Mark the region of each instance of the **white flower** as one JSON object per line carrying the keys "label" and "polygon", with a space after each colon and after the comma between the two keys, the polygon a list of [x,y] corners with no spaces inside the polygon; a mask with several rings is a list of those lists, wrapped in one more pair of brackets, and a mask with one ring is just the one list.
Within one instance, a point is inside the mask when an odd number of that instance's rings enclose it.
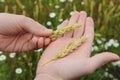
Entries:
{"label": "white flower", "polygon": [[23,57],[26,58],[27,57],[24,53]]}
{"label": "white flower", "polygon": [[0,55],[1,54],[4,52],[0,51]]}
{"label": "white flower", "polygon": [[106,50],[111,46],[112,46],[112,43],[110,42],[106,42],[104,46]]}
{"label": "white flower", "polygon": [[28,63],[29,67],[30,66],[34,65],[32,63]]}
{"label": "white flower", "polygon": [[114,44],[115,40],[114,42],[114,39],[111,39],[109,40],[109,44],[112,44],[110,45]]}
{"label": "white flower", "polygon": [[108,45],[106,43],[104,46],[105,50],[109,49],[108,48]]}
{"label": "white flower", "polygon": [[71,10],[70,15],[73,15],[74,11],[72,11]]}
{"label": "white flower", "polygon": [[105,71],[108,71],[110,69],[106,68]]}
{"label": "white flower", "polygon": [[61,7],[59,5],[55,5],[56,10],[57,9]]}
{"label": "white flower", "polygon": [[61,11],[64,11],[64,8],[62,8]]}
{"label": "white flower", "polygon": [[57,28],[58,30],[60,27],[60,25],[58,25]]}
{"label": "white flower", "polygon": [[119,45],[119,44],[118,40],[114,40],[113,46],[116,47],[120,46]]}
{"label": "white flower", "polygon": [[81,5],[84,5],[84,2],[82,0]]}
{"label": "white flower", "polygon": [[104,72],[104,76],[107,77],[108,77],[109,72],[108,74],[108,72]]}
{"label": "white flower", "polygon": [[50,18],[54,18],[56,15],[57,14],[53,12],[52,11],[49,15]]}
{"label": "white flower", "polygon": [[67,0],[60,0],[60,2],[65,2]]}
{"label": "white flower", "polygon": [[105,47],[106,51],[109,47],[113,46],[116,47],[120,46],[119,45],[118,41],[114,39],[110,39],[107,43],[106,41]]}
{"label": "white flower", "polygon": [[14,58],[16,54],[17,53],[10,53],[9,56],[10,58]]}
{"label": "white flower", "polygon": [[112,46],[113,43],[109,42],[106,43],[106,44],[108,47]]}
{"label": "white flower", "polygon": [[115,77],[111,74],[109,74],[109,77],[111,78]]}
{"label": "white flower", "polygon": [[99,47],[98,49],[98,46],[93,46],[92,49],[92,51],[95,51],[93,50],[98,51]]}
{"label": "white flower", "polygon": [[21,74],[22,72],[22,68],[16,68],[15,71],[16,74]]}
{"label": "white flower", "polygon": [[63,21],[62,17],[60,20],[59,18],[59,22],[62,22]]}
{"label": "white flower", "polygon": [[115,40],[111,39],[109,41],[105,43],[105,46],[104,46],[106,50],[111,46],[113,46],[111,45],[115,42],[113,41]]}
{"label": "white flower", "polygon": [[120,61],[116,61],[118,62],[112,62],[113,67],[114,66],[116,66],[120,67]]}
{"label": "white flower", "polygon": [[47,23],[48,26],[52,25],[52,23],[53,22],[49,21]]}
{"label": "white flower", "polygon": [[0,0],[0,2],[5,2],[5,0]]}
{"label": "white flower", "polygon": [[105,38],[101,38],[102,41],[106,41],[106,39]]}
{"label": "white flower", "polygon": [[18,57],[18,60],[21,60],[21,57]]}
{"label": "white flower", "polygon": [[69,2],[73,2],[73,0],[68,0]]}
{"label": "white flower", "polygon": [[118,47],[119,45],[119,43],[114,43],[113,45],[114,47]]}
{"label": "white flower", "polygon": [[0,61],[6,60],[6,56],[5,55],[1,55],[0,57]]}
{"label": "white flower", "polygon": [[98,39],[96,40],[99,45],[100,43],[101,45],[102,41]]}

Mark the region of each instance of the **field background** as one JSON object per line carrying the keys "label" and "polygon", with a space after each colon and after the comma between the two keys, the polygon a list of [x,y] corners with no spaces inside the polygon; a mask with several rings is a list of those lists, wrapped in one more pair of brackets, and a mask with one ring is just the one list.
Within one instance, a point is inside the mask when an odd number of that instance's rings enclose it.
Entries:
{"label": "field background", "polygon": [[[96,54],[100,52],[107,51],[115,52],[116,54],[120,55],[120,48],[119,44],[120,40],[120,0],[0,0],[0,12],[10,13],[24,15],[32,18],[42,24],[48,28],[55,30],[60,23],[66,19],[70,19],[69,18],[73,11],[81,11],[83,10],[87,12],[89,17],[90,16],[93,17],[95,24],[95,37],[93,46],[93,50],[92,55]],[[41,53],[42,55],[43,49],[40,49],[35,51],[30,51],[22,53],[17,53],[19,54],[13,53],[7,53],[0,51],[0,80],[33,80],[35,76],[36,69],[37,63],[40,58]],[[120,61],[116,62],[113,62],[106,65],[101,68],[92,74],[90,75],[81,77],[80,80],[120,80]]]}

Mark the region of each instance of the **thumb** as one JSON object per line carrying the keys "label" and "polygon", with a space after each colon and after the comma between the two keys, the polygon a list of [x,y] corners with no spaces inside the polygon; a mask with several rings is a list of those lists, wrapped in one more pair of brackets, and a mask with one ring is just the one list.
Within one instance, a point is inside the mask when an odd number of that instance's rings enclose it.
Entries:
{"label": "thumb", "polygon": [[23,22],[22,20],[23,24],[22,28],[31,33],[38,36],[48,36],[52,34],[52,30],[50,29],[48,29],[42,25],[30,18],[26,17],[25,16]]}
{"label": "thumb", "polygon": [[120,57],[118,55],[108,52],[104,52],[100,54],[98,54],[90,58],[90,60],[89,65],[88,65],[91,70],[91,72],[92,72],[98,68],[109,62],[114,61],[120,60]]}

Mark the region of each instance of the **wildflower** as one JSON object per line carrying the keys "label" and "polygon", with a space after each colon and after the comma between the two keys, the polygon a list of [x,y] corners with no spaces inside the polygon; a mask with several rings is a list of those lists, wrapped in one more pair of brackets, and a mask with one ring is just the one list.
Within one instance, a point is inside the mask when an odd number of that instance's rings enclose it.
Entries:
{"label": "wildflower", "polygon": [[92,51],[98,51],[99,47],[98,49],[98,46],[93,46],[92,49]]}
{"label": "wildflower", "polygon": [[104,76],[107,77],[108,77],[109,73],[108,72],[104,72]]}
{"label": "wildflower", "polygon": [[107,50],[109,46],[107,42],[104,46],[105,50]]}
{"label": "wildflower", "polygon": [[62,8],[61,11],[64,11],[64,8]]}
{"label": "wildflower", "polygon": [[49,26],[52,24],[51,21],[48,21],[47,24]]}
{"label": "wildflower", "polygon": [[29,66],[32,66],[32,63],[28,63]]}
{"label": "wildflower", "polygon": [[16,54],[17,53],[10,53],[9,56],[10,58],[14,58]]}
{"label": "wildflower", "polygon": [[82,0],[81,5],[84,5],[84,2]]}
{"label": "wildflower", "polygon": [[4,52],[0,51],[0,55],[1,54]]}
{"label": "wildflower", "polygon": [[103,43],[102,42],[102,41],[98,39],[95,41],[99,44]]}
{"label": "wildflower", "polygon": [[116,61],[118,62],[112,62],[113,67],[114,66],[116,66],[120,67],[120,61]]}
{"label": "wildflower", "polygon": [[105,71],[108,71],[110,69],[106,68]]}
{"label": "wildflower", "polygon": [[70,14],[70,15],[74,15],[73,14],[74,11],[71,11]]}
{"label": "wildflower", "polygon": [[68,0],[69,2],[73,2],[73,0]]}
{"label": "wildflower", "polygon": [[118,47],[119,45],[118,41],[114,39],[110,39],[107,43],[106,41],[105,47],[106,51],[109,47],[113,46],[114,47]]}
{"label": "wildflower", "polygon": [[59,22],[62,22],[63,21],[62,17],[60,20],[59,18]]}
{"label": "wildflower", "polygon": [[113,80],[119,80],[117,78],[113,78]]}
{"label": "wildflower", "polygon": [[57,14],[53,12],[52,11],[49,15],[50,18],[54,18],[56,15]]}
{"label": "wildflower", "polygon": [[110,45],[114,44],[115,40],[114,42],[114,39],[111,39],[109,40],[109,44],[112,44]]}
{"label": "wildflower", "polygon": [[61,7],[59,5],[55,5],[56,10],[57,9]]}
{"label": "wildflower", "polygon": [[60,0],[60,2],[65,2],[67,0]]}
{"label": "wildflower", "polygon": [[2,61],[6,60],[6,56],[5,55],[1,55],[0,57],[0,61]]}
{"label": "wildflower", "polygon": [[0,2],[4,3],[6,1],[4,0],[0,0]]}
{"label": "wildflower", "polygon": [[21,74],[22,72],[22,68],[16,68],[15,71],[16,74]]}
{"label": "wildflower", "polygon": [[113,46],[117,48],[119,45],[119,43],[114,43]]}
{"label": "wildflower", "polygon": [[30,66],[34,65],[32,63],[28,63],[29,67]]}
{"label": "wildflower", "polygon": [[26,58],[27,57],[24,53],[23,57]]}
{"label": "wildflower", "polygon": [[58,30],[60,27],[60,25],[58,25],[57,28]]}
{"label": "wildflower", "polygon": [[105,38],[101,38],[102,41],[106,41],[106,39]]}
{"label": "wildflower", "polygon": [[113,78],[115,77],[111,74],[109,74],[110,79],[111,78]]}
{"label": "wildflower", "polygon": [[18,60],[21,60],[21,57],[18,57]]}

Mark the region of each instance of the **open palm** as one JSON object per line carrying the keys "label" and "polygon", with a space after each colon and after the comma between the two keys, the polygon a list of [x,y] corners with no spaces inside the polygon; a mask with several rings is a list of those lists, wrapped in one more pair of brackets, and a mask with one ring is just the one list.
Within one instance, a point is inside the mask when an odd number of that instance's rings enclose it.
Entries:
{"label": "open palm", "polygon": [[[65,21],[59,26],[62,27],[67,26],[67,25],[75,23],[78,23],[82,25],[83,26],[75,30],[58,37],[56,41],[52,42],[46,49],[43,54],[38,64],[37,73],[37,75],[46,74],[50,76],[54,77],[58,80],[57,78],[60,78],[62,80],[69,80],[74,79],[83,75],[89,74],[91,73],[98,68],[106,63],[110,61],[117,60],[120,58],[115,54],[109,53],[110,52],[105,52],[101,54],[98,54],[92,57],[90,57],[92,45],[93,40],[94,36],[94,24],[92,18],[88,17],[85,16],[87,16],[85,12],[81,11],[83,12],[73,12],[75,13],[71,16],[70,21]],[[76,50],[69,54],[69,55],[59,59],[51,62],[45,65],[46,66],[41,66],[41,64],[42,64],[53,57],[56,53],[57,52],[63,49],[65,45],[67,45],[72,41],[81,37],[82,35],[86,35],[88,36],[85,42]]]}

